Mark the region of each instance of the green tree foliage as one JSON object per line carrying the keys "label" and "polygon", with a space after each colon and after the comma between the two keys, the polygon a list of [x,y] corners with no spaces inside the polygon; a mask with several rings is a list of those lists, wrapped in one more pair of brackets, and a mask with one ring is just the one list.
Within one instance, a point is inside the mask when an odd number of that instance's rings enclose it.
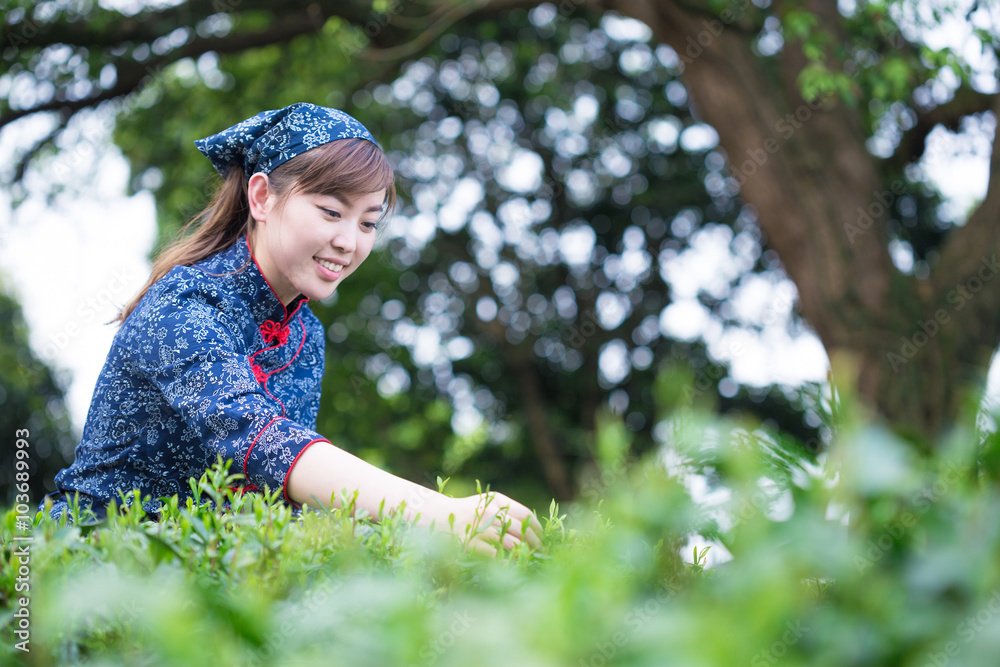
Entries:
{"label": "green tree foliage", "polygon": [[63,390],[52,371],[32,353],[29,343],[28,330],[18,303],[0,287],[0,391],[0,465],[0,503],[13,504],[17,491],[15,487],[16,440],[27,431],[29,469],[27,482],[33,507],[44,494],[55,490],[53,479],[56,473],[72,460],[73,446]]}

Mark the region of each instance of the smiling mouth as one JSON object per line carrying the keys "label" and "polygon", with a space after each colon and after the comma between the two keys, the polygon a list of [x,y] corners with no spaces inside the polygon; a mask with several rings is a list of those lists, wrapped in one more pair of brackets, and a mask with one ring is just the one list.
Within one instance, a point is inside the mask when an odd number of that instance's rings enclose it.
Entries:
{"label": "smiling mouth", "polygon": [[339,273],[343,270],[344,266],[339,264],[332,263],[321,259],[315,258],[315,261],[321,266],[325,268],[329,271],[333,273]]}

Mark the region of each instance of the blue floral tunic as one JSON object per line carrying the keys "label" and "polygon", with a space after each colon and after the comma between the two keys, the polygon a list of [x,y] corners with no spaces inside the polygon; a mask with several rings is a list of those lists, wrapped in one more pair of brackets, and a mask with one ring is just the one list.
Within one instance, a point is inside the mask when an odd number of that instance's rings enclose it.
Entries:
{"label": "blue floral tunic", "polygon": [[99,378],[73,465],[58,472],[50,517],[56,518],[66,510],[66,496],[75,491],[103,518],[110,500],[138,488],[147,512],[158,512],[161,497],[178,494],[182,503],[191,495],[188,478],[200,476],[220,455],[234,460],[229,472],[242,472],[243,490],[283,489],[285,500],[298,511],[302,508],[287,496],[287,475],[303,451],[314,442],[327,441],[315,431],[324,365],[324,330],[301,294],[286,309],[270,286],[252,254],[246,235],[232,246],[190,266],[176,266],[150,288],[116,334]]}

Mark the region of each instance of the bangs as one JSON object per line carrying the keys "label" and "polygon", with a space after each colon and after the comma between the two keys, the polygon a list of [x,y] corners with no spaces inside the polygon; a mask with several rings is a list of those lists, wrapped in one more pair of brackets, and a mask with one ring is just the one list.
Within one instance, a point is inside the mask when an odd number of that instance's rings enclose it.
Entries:
{"label": "bangs", "polygon": [[293,191],[311,194],[330,196],[352,201],[361,196],[385,190],[384,208],[381,217],[387,217],[395,207],[396,195],[394,170],[384,154],[376,145],[364,139],[351,138],[333,141],[310,150],[282,165],[272,173],[272,177],[281,172],[279,178],[289,178]]}

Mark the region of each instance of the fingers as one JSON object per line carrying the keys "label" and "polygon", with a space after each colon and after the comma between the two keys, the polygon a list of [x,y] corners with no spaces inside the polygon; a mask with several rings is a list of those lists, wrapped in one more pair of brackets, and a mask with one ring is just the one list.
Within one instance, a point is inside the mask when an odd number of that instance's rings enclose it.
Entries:
{"label": "fingers", "polygon": [[475,536],[467,543],[466,548],[474,552],[493,557],[497,555],[499,545],[508,550],[516,548],[522,541],[510,533],[505,533],[501,539],[500,530],[495,526],[491,526],[483,532]]}
{"label": "fingers", "polygon": [[530,519],[535,519],[532,514],[529,520],[523,521],[522,524],[522,539],[528,542],[532,548],[540,550],[542,547],[542,541],[540,536],[541,528],[536,519],[534,521],[534,525],[538,525],[538,531],[534,528]]}
{"label": "fingers", "polygon": [[540,525],[535,529],[531,521],[534,517],[530,514],[525,517],[519,518],[515,518],[515,512],[505,515],[502,511],[497,516],[493,524],[502,530],[506,525],[506,533],[515,537],[520,541],[527,541],[530,546],[535,549],[541,549],[542,543],[540,536],[541,529]]}
{"label": "fingers", "polygon": [[496,548],[477,538],[475,538],[466,545],[466,549],[474,553],[490,557],[495,558],[497,554]]}
{"label": "fingers", "polygon": [[468,498],[477,502],[476,516],[482,518],[480,533],[474,537],[472,541],[485,540],[491,541],[495,544],[499,543],[501,531],[504,533],[502,546],[507,549],[511,549],[523,542],[527,542],[533,550],[540,550],[544,547],[541,537],[544,533],[542,526],[533,512],[523,505],[503,494],[491,491]]}
{"label": "fingers", "polygon": [[533,513],[529,513],[526,517],[522,517],[521,522],[522,532],[524,537],[534,549],[541,549],[542,545],[541,536],[544,531],[539,521]]}
{"label": "fingers", "polygon": [[538,536],[544,533],[543,529],[540,523],[532,511],[522,504],[507,498],[506,500],[509,505],[508,515],[514,518],[519,522],[528,521],[528,525]]}
{"label": "fingers", "polygon": [[492,523],[501,525],[509,521],[508,532],[521,540],[527,541],[533,548],[539,549],[543,546],[540,537],[544,532],[540,523],[533,513],[525,506],[498,493],[499,498],[495,502],[500,505]]}
{"label": "fingers", "polygon": [[[506,520],[502,520],[502,514],[490,527],[499,533],[503,533],[505,537],[509,536],[515,539],[517,544],[523,541],[528,543],[534,549],[539,551],[542,547],[542,541],[538,534],[530,525],[529,521],[526,519],[518,521],[508,517]],[[512,545],[504,544],[508,548],[512,548]]]}
{"label": "fingers", "polygon": [[521,544],[522,540],[508,532],[503,534],[502,545],[505,549],[510,550],[515,548]]}

